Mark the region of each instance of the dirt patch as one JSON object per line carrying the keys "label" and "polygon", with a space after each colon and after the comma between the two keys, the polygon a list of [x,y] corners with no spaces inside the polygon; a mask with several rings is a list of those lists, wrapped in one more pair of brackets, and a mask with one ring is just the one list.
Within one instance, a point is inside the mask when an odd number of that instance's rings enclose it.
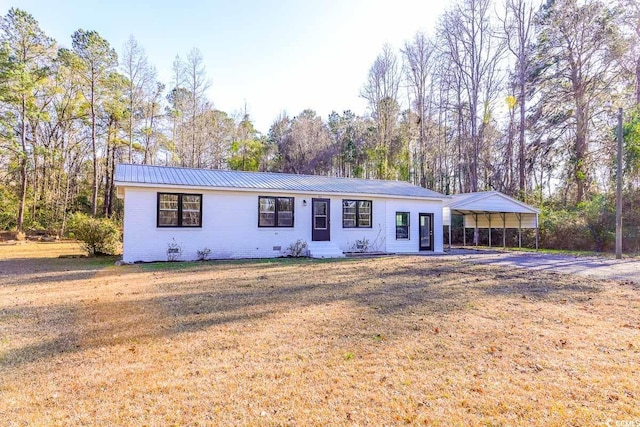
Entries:
{"label": "dirt patch", "polygon": [[[640,295],[632,287],[592,278],[474,264],[451,257],[393,257],[331,261],[286,259],[251,261],[155,264],[116,267],[89,259],[58,259],[48,250],[27,269],[24,253],[0,264],[0,348],[0,415],[10,423],[44,425],[387,425],[410,424],[443,425],[599,425],[608,420],[635,420],[640,419],[638,369],[640,358]],[[0,247],[0,259],[7,255]]]}

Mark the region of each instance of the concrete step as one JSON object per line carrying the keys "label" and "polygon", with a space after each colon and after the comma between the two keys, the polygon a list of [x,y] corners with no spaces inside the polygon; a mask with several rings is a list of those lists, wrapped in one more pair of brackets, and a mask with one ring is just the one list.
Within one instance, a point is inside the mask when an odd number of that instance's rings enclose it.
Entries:
{"label": "concrete step", "polygon": [[313,242],[309,244],[309,251],[310,257],[315,258],[341,258],[345,256],[341,249],[336,245],[330,242]]}

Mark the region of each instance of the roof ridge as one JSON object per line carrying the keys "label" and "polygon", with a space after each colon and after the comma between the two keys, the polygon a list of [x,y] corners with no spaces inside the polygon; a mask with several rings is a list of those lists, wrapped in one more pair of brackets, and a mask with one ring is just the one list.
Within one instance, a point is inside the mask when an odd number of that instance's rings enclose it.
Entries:
{"label": "roof ridge", "polygon": [[117,185],[123,186],[130,185],[174,185],[198,187],[210,187],[231,189],[236,188],[287,191],[307,191],[325,193],[362,194],[413,197],[421,198],[444,199],[448,197],[429,189],[415,185],[407,181],[367,179],[363,178],[338,177],[322,175],[309,175],[273,172],[240,171],[220,169],[190,168],[178,166],[145,165],[125,163],[119,163],[116,167],[115,181]]}
{"label": "roof ridge", "polygon": [[396,180],[372,178],[347,177],[324,175],[300,174],[284,172],[262,171],[248,171],[224,169],[197,168],[181,166],[146,165],[129,163],[119,163],[115,166],[123,165],[122,166],[146,167],[155,168],[172,168],[177,169],[210,172],[233,173],[256,174],[266,174],[280,176],[286,176],[284,175],[300,177],[323,178],[346,180],[350,180],[386,182],[391,182],[404,184],[433,191],[424,187],[419,186],[403,180]]}

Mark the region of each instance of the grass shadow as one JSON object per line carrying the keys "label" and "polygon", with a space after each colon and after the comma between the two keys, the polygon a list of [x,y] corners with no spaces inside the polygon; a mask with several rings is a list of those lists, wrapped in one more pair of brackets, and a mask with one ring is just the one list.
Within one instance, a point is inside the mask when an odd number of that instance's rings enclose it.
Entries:
{"label": "grass shadow", "polygon": [[[540,273],[533,283],[526,270],[451,262],[418,261],[407,264],[399,257],[397,263],[381,268],[376,260],[346,260],[282,259],[155,263],[113,268],[114,273],[167,271],[144,295],[124,295],[120,298],[109,297],[104,301],[75,300],[72,305],[62,304],[44,307],[38,305],[14,307],[0,311],[0,319],[37,318],[37,322],[26,322],[24,334],[37,333],[39,325],[47,325],[53,338],[45,339],[42,344],[6,350],[1,356],[2,363],[13,366],[51,357],[58,354],[134,341],[172,337],[187,332],[195,332],[226,324],[241,324],[311,307],[339,303],[363,309],[379,320],[419,314],[432,319],[442,318],[451,313],[466,310],[477,296],[502,296],[519,298],[523,295],[538,299],[579,301],[601,290],[593,283],[562,283],[553,273]],[[76,274],[74,281],[93,272],[76,271],[54,274],[43,280],[65,280],[65,274]],[[173,276],[173,270],[182,273]]]}

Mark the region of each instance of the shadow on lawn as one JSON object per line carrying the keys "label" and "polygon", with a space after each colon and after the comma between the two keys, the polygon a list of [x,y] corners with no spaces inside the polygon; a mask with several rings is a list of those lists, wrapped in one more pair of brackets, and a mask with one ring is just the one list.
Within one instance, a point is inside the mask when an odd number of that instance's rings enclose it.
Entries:
{"label": "shadow on lawn", "polygon": [[115,256],[99,257],[61,258],[42,258],[38,259],[20,258],[0,261],[0,287],[19,285],[23,286],[58,281],[76,281],[92,279],[99,273],[105,276],[140,272],[127,266],[119,268],[111,268],[120,257]]}
{"label": "shadow on lawn", "polygon": [[[65,353],[169,337],[223,325],[253,322],[296,309],[342,302],[370,309],[369,316],[397,316],[417,314],[436,319],[451,312],[467,310],[470,301],[482,295],[519,297],[523,295],[540,299],[580,297],[600,291],[596,286],[571,284],[563,285],[555,275],[542,273],[534,284],[525,272],[474,266],[462,268],[450,265],[442,266],[425,264],[381,270],[366,262],[337,275],[339,281],[330,281],[319,266],[311,273],[300,270],[315,265],[285,262],[228,264],[232,270],[225,280],[232,282],[219,287],[213,278],[197,279],[198,268],[184,276],[182,271],[166,283],[159,283],[154,287],[161,295],[151,293],[136,297],[87,302],[79,301],[72,305],[15,307],[0,311],[0,325],[7,319],[35,319],[22,334],[37,333],[39,325],[44,325],[58,337],[38,344],[9,350],[0,355],[0,365],[16,366]],[[263,276],[241,277],[242,270],[251,267],[264,269]],[[326,263],[326,268],[339,268],[346,265]]]}
{"label": "shadow on lawn", "polygon": [[28,273],[56,272],[72,270],[85,270],[102,268],[114,265],[114,263],[122,257],[116,256],[89,257],[80,256],[72,258],[17,258],[0,260],[0,278],[3,276],[9,276],[22,275]]}

